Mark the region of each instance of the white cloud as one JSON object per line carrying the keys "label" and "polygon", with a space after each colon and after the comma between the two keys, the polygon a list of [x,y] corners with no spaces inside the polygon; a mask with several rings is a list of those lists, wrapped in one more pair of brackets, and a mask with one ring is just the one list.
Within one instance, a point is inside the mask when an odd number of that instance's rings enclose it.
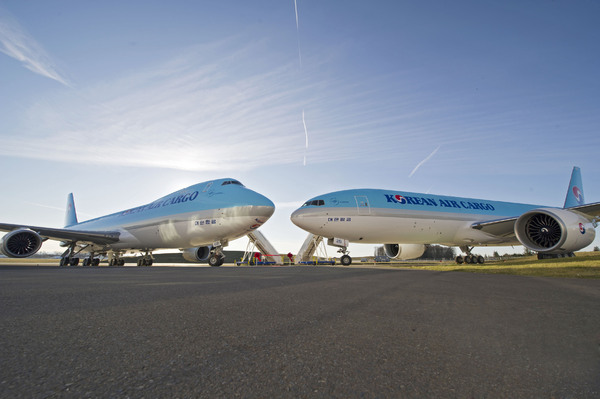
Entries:
{"label": "white cloud", "polygon": [[67,79],[59,72],[49,56],[38,42],[26,32],[14,18],[5,10],[0,7],[0,52],[1,52],[19,61],[28,69],[37,74],[54,80],[67,86],[70,85]]}
{"label": "white cloud", "polygon": [[[2,144],[0,154],[28,158],[84,164],[100,164],[198,171],[226,171],[287,164],[301,164],[307,155],[313,164],[353,160],[364,162],[379,162],[384,159],[394,160],[424,141],[423,134],[429,133],[428,140],[437,139],[439,125],[425,126],[413,122],[423,117],[420,100],[408,86],[389,95],[381,87],[393,77],[351,83],[319,72],[317,67],[299,74],[291,59],[286,65],[273,58],[273,53],[266,42],[249,43],[233,38],[188,49],[179,57],[114,79],[60,93],[53,98],[41,98],[30,107],[20,127],[8,127],[1,132]],[[311,128],[310,149],[307,148],[307,125]]]}
{"label": "white cloud", "polygon": [[[378,141],[371,139],[381,133],[372,128],[388,122],[368,113],[370,108],[378,110],[377,106],[344,104],[347,98],[332,96],[332,82],[300,77],[292,64],[281,65],[268,61],[268,45],[260,42],[244,46],[225,40],[221,42],[189,49],[184,56],[115,80],[61,94],[56,98],[40,100],[29,109],[25,124],[18,134],[5,134],[0,154],[58,161],[163,168],[193,171],[234,170],[289,163],[301,163],[306,154],[306,123],[314,126],[309,155],[315,163],[350,159],[379,146]],[[349,106],[358,108],[357,116],[366,120],[359,122],[353,117]],[[303,110],[308,105],[314,110],[303,119]],[[368,136],[369,143],[361,143]]]}

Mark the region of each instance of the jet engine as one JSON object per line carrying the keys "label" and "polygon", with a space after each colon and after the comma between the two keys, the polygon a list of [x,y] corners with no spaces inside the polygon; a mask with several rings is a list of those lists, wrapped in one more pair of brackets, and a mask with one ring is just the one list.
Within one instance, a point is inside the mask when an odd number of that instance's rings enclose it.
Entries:
{"label": "jet engine", "polygon": [[204,246],[202,247],[195,247],[182,250],[182,255],[185,260],[192,262],[198,262],[202,261],[207,260],[210,255],[211,249],[212,251],[212,246]]}
{"label": "jet engine", "polygon": [[543,208],[530,211],[520,216],[515,223],[514,230],[517,238],[524,246],[536,252],[556,254],[573,252],[583,248],[592,243],[595,237],[595,227],[593,223],[578,213],[563,209]]}
{"label": "jet engine", "polygon": [[386,254],[389,258],[401,260],[415,259],[423,255],[425,249],[425,245],[421,244],[384,244],[384,249]]}
{"label": "jet engine", "polygon": [[12,258],[23,258],[31,256],[38,252],[44,240],[39,234],[32,230],[28,229],[18,229],[8,233],[0,240],[0,251],[5,255]]}

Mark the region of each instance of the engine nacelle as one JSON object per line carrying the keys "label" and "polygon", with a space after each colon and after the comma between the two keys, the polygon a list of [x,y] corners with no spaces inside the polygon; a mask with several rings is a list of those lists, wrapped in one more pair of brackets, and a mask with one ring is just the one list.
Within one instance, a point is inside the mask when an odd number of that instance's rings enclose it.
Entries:
{"label": "engine nacelle", "polygon": [[416,259],[423,255],[425,251],[425,245],[421,244],[384,244],[384,249],[386,254],[389,258],[401,260]]}
{"label": "engine nacelle", "polygon": [[207,260],[210,255],[210,251],[212,250],[212,246],[205,246],[203,247],[197,247],[189,248],[182,250],[182,255],[185,260],[192,262],[198,262]]}
{"label": "engine nacelle", "polygon": [[595,229],[593,224],[590,220],[575,212],[563,209],[547,208],[533,210],[525,213],[519,217],[515,223],[514,230],[517,238],[524,246],[534,251],[542,253],[551,253],[556,254],[574,252],[591,244],[595,238]]}
{"label": "engine nacelle", "polygon": [[0,246],[0,251],[5,255],[12,258],[23,258],[31,256],[38,252],[44,240],[39,234],[32,230],[28,229],[18,229],[8,233],[1,239]]}

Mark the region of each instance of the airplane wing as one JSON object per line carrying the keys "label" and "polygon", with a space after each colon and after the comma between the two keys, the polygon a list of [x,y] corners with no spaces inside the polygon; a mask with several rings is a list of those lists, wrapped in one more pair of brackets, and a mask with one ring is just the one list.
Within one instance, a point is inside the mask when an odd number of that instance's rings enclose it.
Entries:
{"label": "airplane wing", "polygon": [[589,204],[584,205],[576,206],[568,208],[566,209],[576,211],[583,214],[598,217],[600,217],[600,202]]}
{"label": "airplane wing", "polygon": [[471,227],[475,229],[481,230],[485,233],[500,237],[508,237],[515,236],[514,229],[514,225],[518,217],[512,217],[510,218],[500,219],[496,220],[481,222],[474,223]]}
{"label": "airplane wing", "polygon": [[103,245],[115,243],[119,241],[120,233],[115,231],[87,231],[64,229],[49,228],[43,227],[0,223],[0,231],[12,231],[18,229],[29,229],[34,231],[44,238],[62,241],[75,241]]}
{"label": "airplane wing", "polygon": [[[484,232],[495,236],[506,237],[514,236],[514,225],[518,217],[508,218],[474,223],[471,227],[475,229],[481,230]],[[600,202],[567,208],[565,209],[573,211],[589,216],[596,217],[600,217]]]}

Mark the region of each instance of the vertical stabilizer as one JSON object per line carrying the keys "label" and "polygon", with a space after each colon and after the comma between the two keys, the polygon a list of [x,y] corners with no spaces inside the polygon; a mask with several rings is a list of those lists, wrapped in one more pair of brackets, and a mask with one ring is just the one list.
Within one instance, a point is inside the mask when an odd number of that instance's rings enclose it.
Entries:
{"label": "vertical stabilizer", "polygon": [[574,167],[572,173],[568,191],[566,197],[565,201],[564,208],[568,208],[585,204],[583,190],[580,167]]}
{"label": "vertical stabilizer", "polygon": [[66,213],[65,218],[65,227],[68,227],[74,225],[78,223],[74,201],[73,195],[71,192],[68,196],[67,201]]}

